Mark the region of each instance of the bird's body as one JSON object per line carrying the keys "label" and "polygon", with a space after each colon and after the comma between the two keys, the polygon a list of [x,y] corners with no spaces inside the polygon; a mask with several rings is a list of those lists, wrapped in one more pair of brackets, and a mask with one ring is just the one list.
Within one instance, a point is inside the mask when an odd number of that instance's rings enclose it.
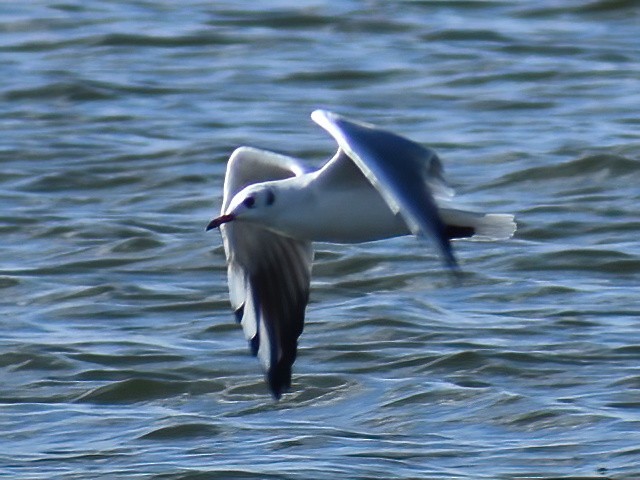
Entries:
{"label": "bird's body", "polygon": [[334,136],[340,146],[336,155],[317,171],[306,172],[301,164],[289,157],[249,147],[241,147],[232,154],[228,162],[221,215],[211,222],[207,228],[221,227],[227,259],[231,303],[253,351],[262,363],[272,392],[277,399],[290,386],[292,365],[296,358],[297,340],[303,329],[304,313],[308,299],[313,255],[312,242],[358,243],[414,233],[435,240],[448,266],[458,268],[450,243],[451,238],[480,237],[490,239],[511,237],[516,228],[511,215],[489,215],[457,209],[450,203],[451,191],[444,182],[440,161],[435,153],[407,139],[369,125],[351,121],[329,112],[315,111],[311,117]]}
{"label": "bird's body", "polygon": [[292,208],[270,208],[267,215],[260,219],[267,228],[281,233],[292,238],[334,243],[359,243],[409,234],[409,230],[399,214],[394,214],[377,191],[352,163],[354,172],[340,183],[334,182],[328,195],[324,187],[326,183],[322,170],[283,180],[261,183],[259,188],[272,188],[277,201]]}

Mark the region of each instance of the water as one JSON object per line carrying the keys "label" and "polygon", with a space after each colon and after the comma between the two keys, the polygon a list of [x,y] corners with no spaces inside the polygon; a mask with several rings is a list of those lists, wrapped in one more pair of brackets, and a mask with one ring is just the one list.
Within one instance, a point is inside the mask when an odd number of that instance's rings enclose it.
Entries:
{"label": "water", "polygon": [[[414,479],[640,478],[640,259],[638,252],[640,61],[638,3],[630,0],[511,2],[344,1],[274,2],[62,1],[3,2],[0,6],[0,181],[2,252],[0,259],[0,370],[0,477],[29,479],[142,478]],[[203,229],[219,207],[226,157],[237,145],[248,144],[292,154],[318,166],[334,149],[333,141],[307,118],[314,108],[325,108],[390,128],[436,149],[444,160],[448,176],[461,195],[491,212],[515,212],[520,227],[515,239],[502,243],[456,243],[465,276],[458,284],[445,275],[433,249],[410,238],[353,246],[318,245],[307,324],[294,370],[293,392],[274,402],[228,308],[224,262],[219,235]]]}

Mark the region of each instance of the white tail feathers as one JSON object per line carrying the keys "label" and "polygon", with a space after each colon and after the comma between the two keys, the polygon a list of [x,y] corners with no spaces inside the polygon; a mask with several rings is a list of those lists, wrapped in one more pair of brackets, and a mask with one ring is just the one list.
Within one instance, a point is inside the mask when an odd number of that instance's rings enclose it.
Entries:
{"label": "white tail feathers", "polygon": [[514,234],[517,228],[513,215],[509,214],[485,214],[475,225],[476,231],[473,237],[481,240],[498,240],[511,238]]}
{"label": "white tail feathers", "polygon": [[510,214],[487,214],[467,211],[449,208],[441,208],[439,212],[442,219],[446,225],[463,229],[473,230],[471,238],[475,240],[499,240],[511,238],[516,230],[517,226],[514,220],[514,216]]}

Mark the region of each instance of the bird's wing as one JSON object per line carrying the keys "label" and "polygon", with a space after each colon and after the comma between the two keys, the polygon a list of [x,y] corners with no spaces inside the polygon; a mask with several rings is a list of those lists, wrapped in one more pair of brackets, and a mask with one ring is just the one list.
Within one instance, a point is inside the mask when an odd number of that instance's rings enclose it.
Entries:
{"label": "bird's wing", "polygon": [[[442,175],[442,166],[435,152],[403,137],[371,125],[353,121],[327,111],[317,110],[311,114],[313,120],[332,135],[339,145],[339,153],[322,168],[317,180],[329,184],[345,182],[345,178],[357,174],[363,174],[382,196],[392,211],[400,214],[414,234],[431,237],[439,247],[447,265],[453,268],[457,266],[445,224],[440,217],[435,199],[436,196],[448,196],[452,194]],[[358,169],[353,169],[353,164],[357,165]]]}
{"label": "bird's wing", "polygon": [[[252,353],[258,357],[265,370],[269,386],[276,399],[291,385],[291,368],[296,356],[297,340],[303,329],[305,309],[308,301],[313,253],[311,243],[297,240],[278,234],[256,225],[240,222],[229,222],[220,226],[228,265],[228,278],[231,304],[249,342]],[[304,169],[294,159],[263,150],[241,147],[235,151],[229,159],[225,180],[222,213],[226,210],[234,195],[248,185],[269,180],[276,180],[301,175]]]}

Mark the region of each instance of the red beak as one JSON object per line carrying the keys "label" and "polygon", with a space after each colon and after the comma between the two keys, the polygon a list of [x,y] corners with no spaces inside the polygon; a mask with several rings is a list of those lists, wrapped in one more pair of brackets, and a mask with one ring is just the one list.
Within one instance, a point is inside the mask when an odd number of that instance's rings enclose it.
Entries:
{"label": "red beak", "polygon": [[206,227],[206,231],[216,228],[223,224],[234,220],[235,219],[235,215],[231,214],[225,214],[213,219]]}

